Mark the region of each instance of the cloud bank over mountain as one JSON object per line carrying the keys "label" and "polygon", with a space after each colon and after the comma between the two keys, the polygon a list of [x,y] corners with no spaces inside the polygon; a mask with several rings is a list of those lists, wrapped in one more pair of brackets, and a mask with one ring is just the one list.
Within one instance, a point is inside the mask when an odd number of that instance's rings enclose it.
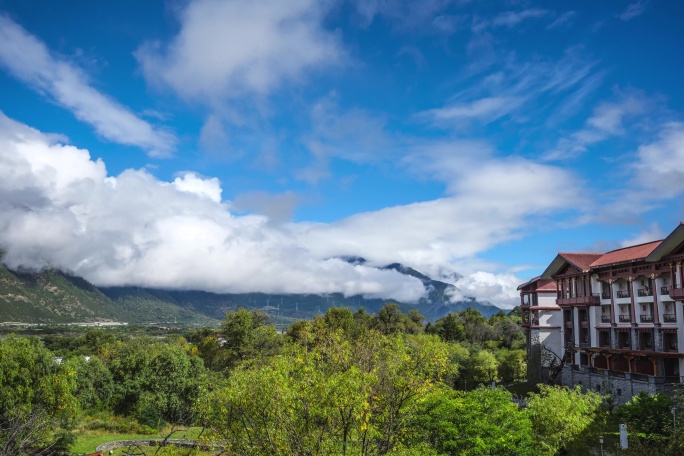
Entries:
{"label": "cloud bank over mountain", "polygon": [[[459,171],[451,161],[432,156],[430,164],[444,171],[451,165],[458,182],[445,198],[357,214],[332,223],[285,222],[262,215],[235,215],[232,202],[221,201],[222,188],[218,179],[189,172],[180,173],[172,182],[161,181],[145,170],[128,169],[116,176],[108,175],[104,161],[92,159],[89,151],[64,143],[64,138],[39,132],[2,114],[0,118],[0,174],[7,177],[0,182],[0,247],[6,252],[4,261],[9,267],[41,268],[54,267],[78,274],[98,285],[132,285],[178,289],[197,289],[220,292],[311,293],[340,293],[415,302],[425,294],[420,281],[391,270],[380,270],[375,267],[398,261],[441,279],[456,272],[453,261],[474,255],[506,239],[514,239],[523,228],[527,216],[555,210],[575,194],[568,190],[572,176],[555,167],[514,160],[480,156],[478,175]],[[480,296],[500,305],[511,305],[511,280],[469,271],[455,283],[464,292],[454,297]],[[366,265],[352,265],[339,257],[357,255],[369,259]],[[533,204],[524,203],[543,189],[553,188]],[[509,196],[505,204],[499,196],[504,192]]]}

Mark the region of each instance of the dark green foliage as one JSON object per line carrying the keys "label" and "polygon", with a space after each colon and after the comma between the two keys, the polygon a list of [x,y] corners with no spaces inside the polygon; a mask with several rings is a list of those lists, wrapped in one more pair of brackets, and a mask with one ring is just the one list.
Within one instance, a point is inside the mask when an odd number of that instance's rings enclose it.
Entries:
{"label": "dark green foliage", "polygon": [[428,396],[421,405],[421,410],[416,419],[416,426],[419,438],[428,442],[439,454],[460,455],[509,455],[514,456],[535,455],[532,438],[532,423],[518,408],[517,404],[511,402],[511,394],[501,388],[494,389],[482,387],[467,393],[441,389]]}
{"label": "dark green foliage", "polygon": [[69,440],[68,434],[76,409],[76,401],[73,396],[75,385],[73,372],[68,365],[56,362],[51,353],[43,347],[39,340],[11,336],[5,339],[0,339],[0,456],[11,456],[55,448]]}
{"label": "dark green foliage", "polygon": [[672,431],[672,409],[674,405],[674,401],[669,397],[662,394],[650,395],[643,391],[637,396],[633,397],[630,402],[617,408],[614,413],[615,421],[622,423],[627,423],[630,431],[648,434],[667,435]]}
{"label": "dark green foliage", "polygon": [[75,396],[82,410],[102,410],[108,408],[114,392],[114,386],[112,374],[104,363],[96,356],[76,356],[67,361],[76,374],[76,385]]}
{"label": "dark green foliage", "polygon": [[114,385],[111,402],[113,410],[119,414],[136,416],[141,422],[149,423],[152,416],[157,419],[156,426],[163,422],[187,422],[191,417],[193,405],[199,394],[203,384],[204,366],[200,358],[188,354],[185,348],[179,344],[155,343],[146,339],[134,339],[124,343],[119,341],[100,352],[111,373]]}
{"label": "dark green foliage", "polygon": [[281,342],[274,325],[269,323],[268,313],[241,308],[236,311],[227,313],[225,318],[221,325],[220,330],[224,340],[221,348],[227,352],[228,367],[233,367],[238,363],[248,359],[275,354],[280,347]]}

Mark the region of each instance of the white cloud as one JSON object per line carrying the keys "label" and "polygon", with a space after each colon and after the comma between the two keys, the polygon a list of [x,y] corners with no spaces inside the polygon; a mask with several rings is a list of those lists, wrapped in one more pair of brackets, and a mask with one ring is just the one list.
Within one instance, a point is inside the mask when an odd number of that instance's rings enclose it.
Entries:
{"label": "white cloud", "polygon": [[624,121],[632,119],[646,112],[650,102],[641,95],[633,93],[620,95],[617,101],[611,102],[603,102],[597,105],[591,117],[586,121],[585,126],[568,137],[561,138],[554,149],[545,155],[544,160],[564,160],[574,158],[586,152],[589,146],[605,140],[611,137],[624,134]]}
{"label": "white cloud", "polygon": [[462,301],[468,297],[475,296],[481,301],[496,303],[499,307],[510,309],[519,304],[520,297],[517,291],[517,287],[523,280],[512,274],[494,274],[486,272],[476,272],[463,277],[453,284],[458,288],[451,293],[450,298],[452,302]]}
{"label": "white cloud", "polygon": [[91,125],[99,135],[106,139],[120,144],[136,146],[145,150],[152,156],[167,156],[175,149],[176,137],[168,132],[154,127],[133,113],[127,108],[93,88],[82,71],[67,61],[52,54],[42,42],[10,19],[0,15],[0,58],[0,62],[13,76],[42,93],[48,94],[58,104],[69,110],[80,120]]}
{"label": "white cloud", "polygon": [[[490,67],[492,59],[503,62],[500,68],[477,78],[478,82],[468,88],[457,93],[442,107],[421,112],[417,117],[430,119],[435,126],[458,126],[456,120],[464,121],[468,120],[472,123],[487,124],[508,115],[516,122],[525,122],[531,117],[548,117],[554,113],[544,112],[554,108],[567,111],[570,107],[564,100],[572,100],[574,104],[579,104],[587,95],[587,87],[595,87],[594,63],[582,59],[579,50],[570,48],[559,61],[551,62],[534,60],[525,62],[519,61],[513,54],[495,59],[490,54],[482,64]],[[470,42],[479,46],[491,46],[489,35],[479,35],[479,41]],[[557,108],[553,103],[539,103],[543,97],[551,98],[562,101]]]}
{"label": "white cloud", "polygon": [[623,12],[618,15],[618,18],[624,21],[628,21],[633,18],[641,15],[645,10],[646,2],[641,0],[636,2],[629,5]]}
{"label": "white cloud", "polygon": [[[116,176],[108,176],[103,162],[91,160],[88,151],[60,144],[55,139],[1,115],[0,120],[0,247],[6,251],[5,261],[10,267],[60,267],[101,285],[135,285],[165,288],[200,289],[221,292],[316,293],[337,292],[414,301],[423,295],[422,283],[393,271],[372,268],[397,261],[438,277],[454,271],[458,260],[466,261],[499,243],[525,235],[539,218],[577,205],[579,185],[571,174],[553,166],[536,164],[521,158],[500,159],[475,143],[459,157],[459,144],[415,150],[415,161],[405,165],[448,183],[449,197],[358,214],[332,223],[276,223],[267,216],[231,214],[229,203],[222,203],[219,181],[185,172],[171,183],[162,182],[144,170],[127,170]],[[473,288],[476,297],[505,305],[507,300],[498,301],[491,284]],[[357,267],[333,258],[353,255],[365,257],[371,264]],[[252,198],[251,205],[268,202]]]}
{"label": "white cloud", "polygon": [[652,198],[657,199],[671,198],[684,192],[684,122],[669,122],[663,126],[656,140],[648,144],[640,146],[637,151],[638,159],[633,167],[636,184],[648,191]]}
{"label": "white cloud", "polygon": [[82,276],[99,285],[134,285],[178,289],[200,289],[220,292],[323,293],[339,292],[349,295],[362,294],[373,297],[391,297],[409,302],[421,297],[424,289],[419,281],[392,271],[384,271],[315,255],[306,245],[298,244],[288,228],[269,223],[268,217],[249,215],[236,218],[220,200],[221,187],[215,178],[204,178],[192,173],[185,173],[170,183],[160,181],[143,170],[127,170],[117,176],[108,176],[103,162],[91,160],[88,151],[57,143],[47,136],[0,114],[0,232],[0,246],[6,253],[3,261],[10,267],[58,267]]}
{"label": "white cloud", "polygon": [[491,155],[486,145],[469,142],[453,142],[437,146],[430,145],[416,151],[405,164],[415,173],[444,181],[448,188],[449,196],[440,199],[387,208],[372,212],[357,214],[331,224],[302,224],[296,227],[300,232],[301,243],[309,246],[321,256],[360,255],[380,265],[392,262],[400,262],[431,274],[437,268],[452,269],[453,260],[473,257],[502,242],[520,237],[534,226],[532,220],[571,207],[582,198],[577,189],[581,187],[571,173],[556,167],[537,164],[521,158],[500,159]]}
{"label": "white cloud", "polygon": [[420,115],[428,117],[439,123],[444,123],[462,120],[477,119],[487,123],[491,122],[516,110],[525,101],[520,97],[487,97],[469,102],[459,102],[448,105],[442,108],[425,111]]}
{"label": "white cloud", "polygon": [[172,184],[178,190],[194,194],[211,200],[217,203],[221,203],[221,195],[222,191],[219,180],[216,178],[208,178],[204,179],[195,173],[190,172],[186,172],[175,178]]}
{"label": "white cloud", "polygon": [[576,14],[574,11],[567,11],[561,15],[546,27],[546,30],[550,30],[562,27],[566,27],[570,25]]}
{"label": "white cloud", "polygon": [[547,10],[533,8],[519,11],[508,11],[499,14],[490,20],[476,20],[473,25],[473,30],[476,34],[489,28],[504,27],[511,28],[515,27],[527,19],[535,19],[544,17],[550,13]]}
{"label": "white cloud", "polygon": [[136,53],[147,80],[168,86],[184,98],[199,100],[213,106],[229,97],[242,96],[246,94],[266,95],[286,81],[298,80],[306,71],[320,66],[339,63],[343,53],[336,35],[325,30],[321,24],[328,3],[311,0],[296,0],[284,2],[274,2],[263,0],[236,0],[232,1],[194,0],[185,7],[180,18],[181,26],[178,35],[168,44],[147,42]]}
{"label": "white cloud", "polygon": [[649,227],[632,238],[628,239],[622,241],[620,247],[627,247],[647,243],[652,241],[664,239],[666,235],[659,226],[657,222],[653,222]]}

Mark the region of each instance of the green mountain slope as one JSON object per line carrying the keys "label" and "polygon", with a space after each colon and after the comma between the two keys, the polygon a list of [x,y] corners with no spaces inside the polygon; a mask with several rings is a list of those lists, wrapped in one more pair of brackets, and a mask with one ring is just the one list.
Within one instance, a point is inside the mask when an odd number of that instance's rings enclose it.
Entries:
{"label": "green mountain slope", "polygon": [[219,318],[223,318],[224,313],[217,317],[213,317],[194,310],[193,306],[181,303],[176,300],[171,292],[137,287],[103,287],[99,289],[120,308],[131,316],[133,322],[140,323],[171,324],[202,326],[214,326]]}
{"label": "green mountain slope", "polygon": [[[85,280],[54,270],[39,272],[14,272],[0,264],[0,322],[52,323],[113,321],[141,324],[171,324],[185,326],[214,326],[223,318],[226,312],[242,307],[266,310],[278,323],[287,324],[297,320],[308,319],[324,313],[331,307],[347,307],[354,311],[363,306],[369,313],[376,313],[387,303],[396,300],[368,299],[361,296],[346,297],[337,293],[325,295],[287,295],[258,293],[236,294],[221,294],[201,291],[161,290],[138,287],[96,287]],[[385,267],[422,280],[427,295],[416,305],[398,303],[403,313],[414,308],[433,321],[451,312],[455,312],[471,307],[488,317],[500,311],[497,307],[480,303],[471,297],[461,302],[450,302],[449,297],[454,285],[434,280],[410,268],[397,264]]]}
{"label": "green mountain slope", "polygon": [[13,321],[37,323],[64,322],[93,322],[106,320],[131,321],[131,315],[108,298],[98,289],[82,278],[71,276],[55,270],[47,270],[39,273],[31,272],[16,272],[8,270],[4,265],[0,265],[0,321]]}

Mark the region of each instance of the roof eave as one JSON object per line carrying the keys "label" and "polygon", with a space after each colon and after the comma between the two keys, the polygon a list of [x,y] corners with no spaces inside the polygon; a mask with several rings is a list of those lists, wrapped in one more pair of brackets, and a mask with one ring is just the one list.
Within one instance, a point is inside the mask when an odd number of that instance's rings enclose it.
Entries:
{"label": "roof eave", "polygon": [[558,254],[551,263],[546,269],[539,277],[541,279],[553,279],[553,276],[558,273],[558,271],[562,268],[564,264],[569,263],[562,255]]}
{"label": "roof eave", "polygon": [[664,257],[670,254],[670,253],[684,242],[684,222],[680,222],[679,226],[662,241],[660,245],[653,250],[645,259],[646,262],[655,262],[659,261]]}

